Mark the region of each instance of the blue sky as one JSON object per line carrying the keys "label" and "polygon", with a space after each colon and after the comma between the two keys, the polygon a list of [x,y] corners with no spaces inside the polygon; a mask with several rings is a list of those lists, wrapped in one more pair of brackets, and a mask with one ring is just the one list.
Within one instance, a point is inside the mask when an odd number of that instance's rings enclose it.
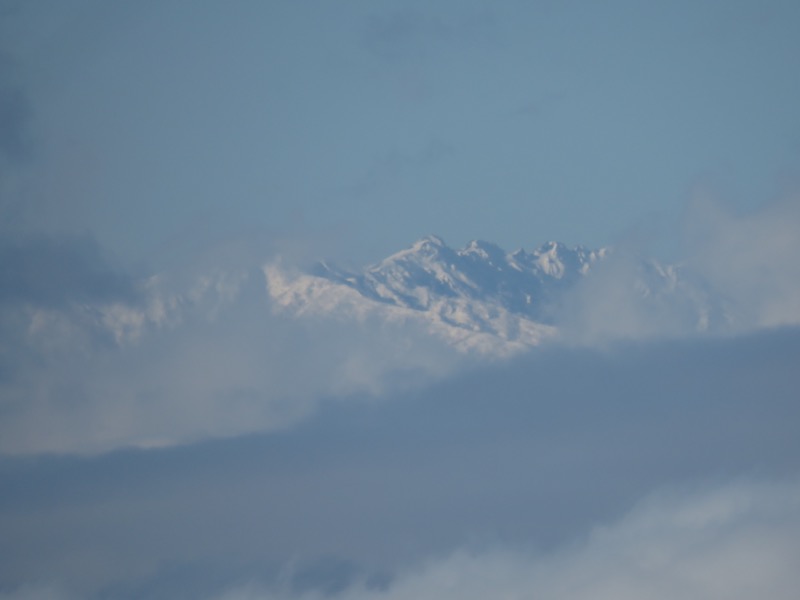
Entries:
{"label": "blue sky", "polygon": [[13,131],[21,144],[8,144],[3,186],[16,203],[3,206],[5,228],[89,233],[123,260],[161,264],[173,253],[244,233],[279,240],[304,240],[308,253],[363,263],[376,260],[430,232],[458,246],[473,238],[490,239],[507,248],[530,247],[551,239],[600,247],[632,237],[668,240],[695,195],[710,194],[740,211],[750,210],[796,186],[800,152],[800,85],[793,75],[800,46],[796,33],[800,11],[794,2],[516,2],[145,2],[128,4],[87,1],[7,3],[2,17],[4,86],[25,118]]}

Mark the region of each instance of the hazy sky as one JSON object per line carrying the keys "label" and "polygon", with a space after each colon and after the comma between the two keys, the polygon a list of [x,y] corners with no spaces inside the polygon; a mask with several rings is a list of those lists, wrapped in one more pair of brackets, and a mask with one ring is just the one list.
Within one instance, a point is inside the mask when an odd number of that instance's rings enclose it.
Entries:
{"label": "hazy sky", "polygon": [[553,1],[321,2],[124,2],[39,0],[1,3],[0,129],[3,133],[3,223],[6,228],[89,233],[124,260],[168,261],[170,253],[240,233],[304,240],[310,252],[362,262],[375,260],[431,232],[458,246],[473,238],[490,239],[509,249],[553,239],[599,247],[632,235],[654,236],[681,218],[688,202],[698,194],[713,194],[738,209],[750,209],[796,185],[800,163],[800,84],[794,74],[800,50],[800,7],[792,1],[679,1],[670,3]]}
{"label": "hazy sky", "polygon": [[[794,600],[800,587],[800,200],[800,35],[800,3],[787,1],[340,1],[0,0],[0,600],[484,600],[488,598],[567,600],[710,598]],[[272,311],[261,267],[279,254],[287,271],[315,256],[362,263],[375,261],[431,232],[455,246],[483,237],[509,250],[550,240],[617,248],[552,310],[560,341],[508,359],[460,354],[412,320],[295,318]],[[690,296],[642,293],[639,261],[650,249],[676,256]],[[695,301],[721,314],[719,326],[699,333]]]}

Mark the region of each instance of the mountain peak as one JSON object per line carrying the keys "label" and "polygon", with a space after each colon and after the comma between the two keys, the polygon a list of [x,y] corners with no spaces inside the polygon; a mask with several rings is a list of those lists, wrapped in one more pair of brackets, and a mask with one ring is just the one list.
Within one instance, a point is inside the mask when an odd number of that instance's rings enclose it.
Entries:
{"label": "mountain peak", "polygon": [[549,241],[540,245],[533,253],[538,255],[545,254],[556,254],[560,251],[567,250],[566,246],[562,243],[557,241]]}
{"label": "mountain peak", "polygon": [[446,247],[446,244],[442,238],[435,235],[431,234],[423,237],[418,240],[412,245],[411,249],[416,251],[424,249],[435,248],[441,248]]}
{"label": "mountain peak", "polygon": [[[521,249],[508,253],[493,242],[473,240],[457,251],[448,247],[440,237],[429,234],[408,247],[363,270],[348,271],[323,263],[306,275],[268,280],[270,295],[281,305],[301,313],[315,310],[324,313],[348,312],[358,318],[375,313],[393,321],[412,320],[464,348],[484,347],[493,352],[499,347],[530,346],[555,333],[555,318],[567,292],[610,254],[605,249],[591,250],[581,246],[571,247],[556,241],[546,242],[530,252]],[[651,295],[678,289],[673,271],[651,269],[646,272],[651,276],[641,284]]]}
{"label": "mountain peak", "polygon": [[494,266],[498,266],[506,262],[505,251],[500,247],[494,243],[481,240],[472,240],[461,250],[457,252],[459,256],[467,256],[485,261]]}
{"label": "mountain peak", "polygon": [[496,244],[485,240],[472,240],[459,250],[451,249],[439,236],[427,235],[410,246],[359,272],[344,272],[329,266],[311,274],[350,288],[366,299],[418,311],[440,311],[458,313],[460,322],[471,323],[474,330],[483,330],[485,317],[477,320],[476,314],[466,318],[463,313],[464,307],[482,307],[477,311],[492,314],[511,313],[546,324],[559,294],[573,282],[587,273],[595,259],[595,253],[569,248],[559,242],[548,242],[530,254],[522,249],[510,254]]}

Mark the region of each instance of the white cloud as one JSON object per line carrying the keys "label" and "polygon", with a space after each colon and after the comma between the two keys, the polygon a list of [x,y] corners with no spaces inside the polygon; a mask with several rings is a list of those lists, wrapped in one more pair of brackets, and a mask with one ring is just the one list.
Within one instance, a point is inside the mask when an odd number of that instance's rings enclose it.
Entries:
{"label": "white cloud", "polygon": [[743,330],[800,324],[800,214],[800,198],[792,197],[768,205],[750,214],[735,215],[717,203],[706,199],[699,199],[692,204],[687,219],[687,234],[691,256],[686,262],[688,267],[701,275],[715,293],[724,299],[735,329]]}
{"label": "white cloud", "polygon": [[[43,272],[25,271],[27,288],[0,284],[9,297],[0,296],[0,327],[4,333],[0,348],[0,404],[5,414],[0,426],[0,453],[100,452],[126,446],[152,447],[282,428],[309,414],[320,402],[350,394],[380,395],[389,384],[393,389],[412,380],[395,377],[396,372],[415,372],[418,381],[447,372],[456,356],[412,327],[372,322],[350,323],[317,320],[299,321],[272,315],[263,275],[251,257],[239,257],[235,267],[216,268],[213,258],[204,257],[207,263],[185,267],[175,286],[168,276],[148,280],[138,296],[127,290],[142,286],[109,269],[98,271],[91,260],[75,253],[65,266],[97,285],[84,300],[85,286],[68,272],[60,277],[75,285],[65,291],[46,279],[65,260],[55,261],[56,243],[36,248],[39,263],[55,266]],[[105,290],[112,284],[129,295],[109,295]],[[30,253],[23,248],[16,252],[23,264]],[[97,270],[105,279],[93,275]]]}
{"label": "white cloud", "polygon": [[592,345],[622,339],[637,340],[682,337],[708,333],[725,335],[800,324],[800,201],[793,198],[769,204],[749,214],[735,214],[720,203],[699,197],[690,205],[680,237],[684,240],[681,257],[675,266],[665,266],[645,258],[639,248],[629,244],[618,247],[567,295],[556,316],[564,341]]}
{"label": "white cloud", "polygon": [[555,317],[563,339],[569,342],[592,345],[621,339],[640,340],[682,336],[707,329],[709,320],[705,297],[691,286],[671,267],[665,267],[655,262],[648,262],[630,248],[619,248],[595,268],[567,294]]}
{"label": "white cloud", "polygon": [[[739,484],[703,493],[678,494],[674,493],[655,496],[614,524],[595,529],[587,539],[551,554],[501,548],[483,552],[457,552],[444,558],[434,558],[400,574],[387,586],[380,589],[360,582],[341,593],[342,600],[481,600],[488,598],[555,600],[621,600],[646,598],[654,600],[727,598],[735,600],[762,597],[779,600],[795,598],[800,581],[796,561],[800,553],[800,486]],[[274,600],[297,597],[289,592],[261,589],[254,585],[229,590],[217,600]],[[315,600],[324,596],[310,593],[299,596],[306,600]]]}
{"label": "white cloud", "polygon": [[[5,415],[0,425],[0,453],[97,452],[130,445],[155,446],[278,429],[309,415],[326,398],[357,394],[379,396],[407,383],[445,375],[460,363],[454,352],[425,332],[424,320],[365,318],[339,321],[310,314],[298,319],[271,314],[262,270],[248,253],[207,251],[201,260],[180,272],[179,283],[169,287],[169,277],[153,278],[143,285],[113,267],[91,239],[38,239],[3,245],[0,260],[6,267],[0,285],[0,403]],[[638,253],[620,247],[567,296],[556,317],[564,341],[590,345],[622,339],[656,339],[711,333],[737,333],[800,323],[800,202],[784,201],[738,217],[709,202],[697,202],[687,221],[687,258],[675,269],[641,261]]]}

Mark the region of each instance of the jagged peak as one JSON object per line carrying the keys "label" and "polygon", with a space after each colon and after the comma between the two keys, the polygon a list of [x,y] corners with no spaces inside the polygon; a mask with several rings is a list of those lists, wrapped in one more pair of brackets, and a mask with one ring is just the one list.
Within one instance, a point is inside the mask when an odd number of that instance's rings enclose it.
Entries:
{"label": "jagged peak", "polygon": [[418,260],[421,258],[430,258],[439,256],[443,252],[447,252],[449,248],[441,237],[432,234],[421,238],[415,242],[409,247],[389,256],[367,270],[374,271],[395,264],[399,261]]}
{"label": "jagged peak", "polygon": [[470,241],[464,248],[465,251],[470,250],[487,250],[504,252],[501,247],[496,244],[495,243],[483,240],[476,239]]}
{"label": "jagged peak", "polygon": [[555,241],[547,241],[534,250],[533,254],[538,256],[543,254],[556,255],[562,251],[568,250],[567,246],[561,242]]}
{"label": "jagged peak", "polygon": [[411,248],[413,250],[419,250],[432,247],[437,248],[442,248],[446,247],[446,244],[442,238],[438,236],[433,234],[429,234],[421,238],[414,243]]}
{"label": "jagged peak", "polygon": [[472,240],[461,250],[457,251],[459,255],[478,255],[484,258],[497,257],[505,257],[505,252],[501,247],[494,243],[483,240]]}

